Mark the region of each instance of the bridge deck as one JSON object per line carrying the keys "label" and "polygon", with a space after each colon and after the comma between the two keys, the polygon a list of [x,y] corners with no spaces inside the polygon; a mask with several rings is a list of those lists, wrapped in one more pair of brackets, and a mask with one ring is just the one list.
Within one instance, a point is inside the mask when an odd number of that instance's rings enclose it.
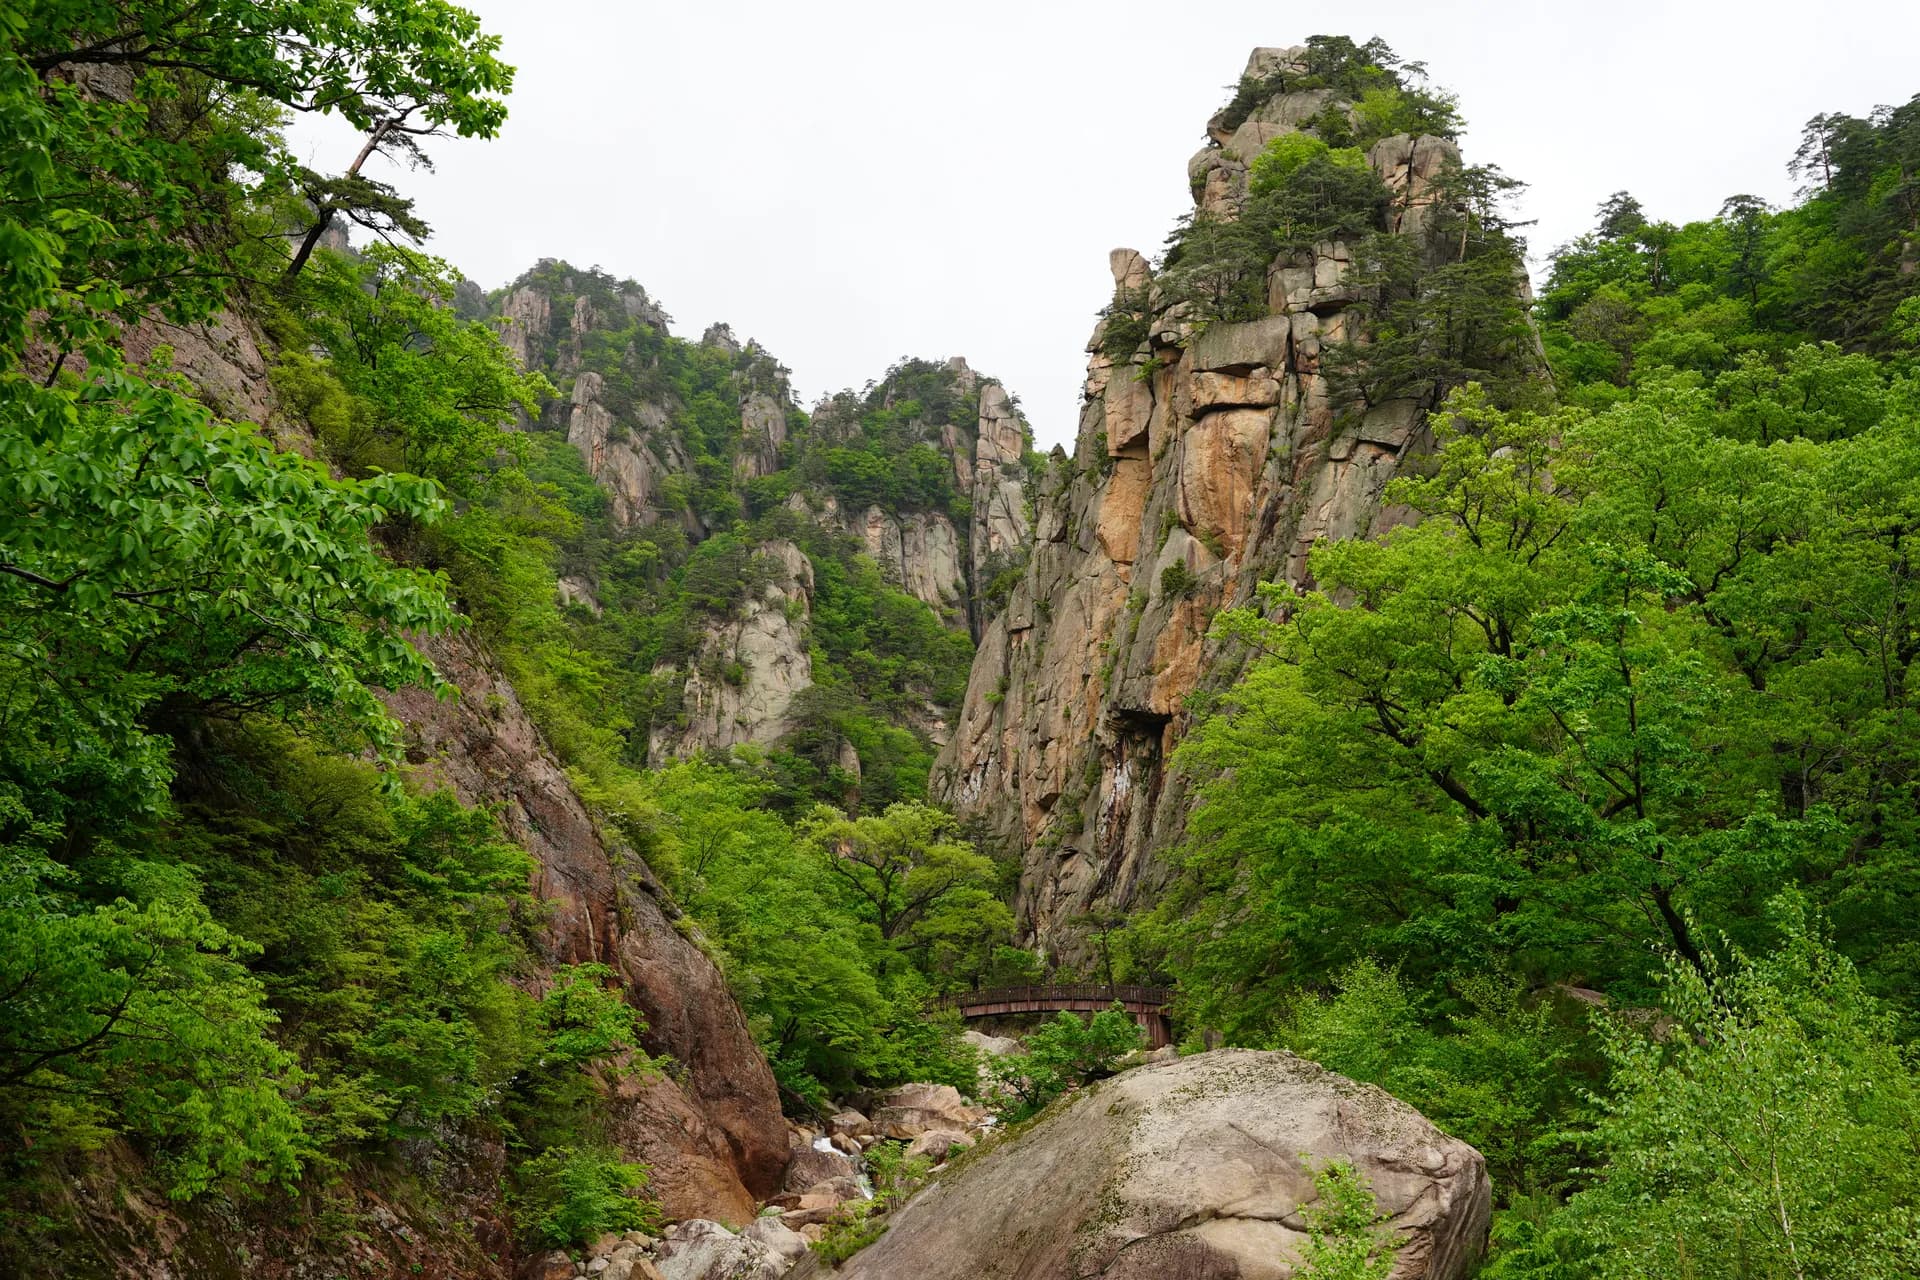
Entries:
{"label": "bridge deck", "polygon": [[1066,1011],[1092,1013],[1108,1010],[1117,1002],[1146,1033],[1150,1047],[1159,1048],[1171,1042],[1170,1029],[1164,1010],[1172,995],[1167,988],[1131,985],[1058,984],[984,989],[965,993],[946,1000],[967,1019],[1019,1014]]}

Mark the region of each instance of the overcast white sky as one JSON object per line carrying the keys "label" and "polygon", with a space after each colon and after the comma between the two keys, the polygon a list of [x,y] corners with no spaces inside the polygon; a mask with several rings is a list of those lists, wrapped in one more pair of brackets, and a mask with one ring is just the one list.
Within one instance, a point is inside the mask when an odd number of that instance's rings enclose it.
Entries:
{"label": "overcast white sky", "polygon": [[[1679,220],[1708,215],[1735,191],[1784,202],[1794,186],[1783,169],[1807,117],[1833,109],[1857,114],[1920,93],[1920,3],[1904,0],[1817,4],[1557,0],[1137,3],[1132,0],[983,0],[945,4],[712,0],[464,0],[500,35],[519,75],[504,135],[489,143],[433,142],[437,173],[392,175],[437,231],[430,248],[491,289],[547,255],[638,279],[692,338],[721,318],[788,364],[803,401],[878,377],[898,357],[962,355],[1019,394],[1043,446],[1071,438],[1093,314],[1110,293],[1106,251],[1122,245],[1156,253],[1175,216],[1189,206],[1184,166],[1253,46],[1294,44],[1314,33],[1380,36],[1461,98],[1468,161],[1494,163],[1530,184],[1519,205],[1536,257],[1591,225],[1593,208],[1614,189],[1631,189],[1655,215]],[[297,136],[317,168],[338,172],[357,148],[337,133],[305,128]]]}

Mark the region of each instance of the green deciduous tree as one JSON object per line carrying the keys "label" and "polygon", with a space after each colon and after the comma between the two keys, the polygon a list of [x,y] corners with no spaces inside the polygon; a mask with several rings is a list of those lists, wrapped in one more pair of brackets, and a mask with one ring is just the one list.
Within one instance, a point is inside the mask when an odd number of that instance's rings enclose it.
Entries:
{"label": "green deciduous tree", "polygon": [[1396,973],[1369,959],[1357,961],[1337,976],[1328,995],[1301,994],[1276,1025],[1273,1042],[1351,1078],[1380,1085],[1480,1151],[1504,1199],[1530,1186],[1546,1189],[1562,1185],[1570,1174],[1574,1154],[1565,1134],[1579,1103],[1580,1069],[1592,1056],[1577,1023],[1557,1013],[1551,997],[1533,998],[1517,980],[1480,974],[1458,976],[1433,1002],[1440,1014],[1410,992]]}
{"label": "green deciduous tree", "polygon": [[[1001,943],[1011,927],[1005,906],[990,895],[982,899],[955,888],[921,912],[925,946],[907,946],[907,933],[886,939],[873,921],[871,904],[828,867],[817,833],[853,822],[825,813],[816,820],[813,840],[804,839],[765,803],[769,783],[743,763],[675,762],[597,797],[652,864],[670,876],[677,896],[722,954],[724,969],[792,1102],[822,1106],[829,1090],[933,1079],[971,1090],[975,1079],[972,1055],[957,1043],[958,1025],[950,1019],[929,1019],[929,1003],[939,986],[971,981],[971,971],[942,969],[974,954],[948,950],[955,935],[971,947]],[[940,815],[911,829],[950,840],[950,820]],[[887,827],[883,817],[863,820],[868,831]]]}
{"label": "green deciduous tree", "polygon": [[1061,1012],[1025,1038],[1025,1053],[995,1058],[989,1066],[996,1089],[1001,1093],[1008,1118],[1017,1119],[1038,1111],[1066,1092],[1112,1074],[1118,1061],[1141,1046],[1141,1029],[1118,1002],[1086,1019],[1073,1012]]}
{"label": "green deciduous tree", "polygon": [[1914,1134],[1920,1133],[1920,1075],[1896,1041],[1893,1022],[1865,991],[1851,965],[1811,928],[1802,906],[1789,897],[1772,906],[1786,940],[1778,950],[1756,958],[1735,953],[1701,966],[1674,959],[1664,971],[1659,1018],[1617,1016],[1603,1023],[1612,1079],[1592,1141],[1603,1162],[1595,1182],[1546,1227],[1515,1234],[1513,1256],[1494,1269],[1502,1277],[1560,1274],[1552,1269],[1578,1259],[1572,1273],[1601,1277],[1685,1274],[1707,1277],[1892,1277],[1910,1274],[1920,1262],[1920,1183],[1913,1175]]}
{"label": "green deciduous tree", "polygon": [[[14,269],[0,292],[0,346],[10,362],[23,352],[30,331],[54,359],[77,350],[95,365],[112,361],[116,327],[155,309],[178,323],[206,317],[223,305],[230,283],[273,262],[260,254],[281,228],[249,225],[246,204],[270,204],[293,188],[303,171],[273,127],[282,112],[336,113],[381,142],[439,130],[490,138],[503,122],[512,72],[494,56],[498,39],[482,33],[473,14],[443,0],[384,0],[368,6],[337,0],[233,0],[155,7],[100,0],[60,0],[6,11],[7,52],[0,62],[0,98],[20,162],[8,165],[0,236]],[[319,224],[301,247],[301,261],[339,204],[339,191],[323,192]]]}
{"label": "green deciduous tree", "polygon": [[516,1187],[512,1199],[522,1235],[537,1246],[554,1249],[588,1244],[607,1232],[656,1231],[663,1225],[658,1205],[643,1197],[648,1184],[646,1165],[625,1161],[606,1149],[553,1147],[515,1167]]}
{"label": "green deciduous tree", "polygon": [[[436,480],[456,495],[473,495],[516,450],[515,415],[535,413],[541,397],[556,394],[543,376],[521,372],[495,333],[483,323],[461,319],[451,306],[456,277],[444,263],[409,251],[374,247],[354,259],[326,253],[306,286],[309,336],[331,357],[328,367],[350,399],[338,414],[322,416],[321,437],[331,459],[352,474],[399,470]],[[296,370],[306,357],[290,357]]]}
{"label": "green deciduous tree", "polygon": [[[0,843],[0,1113],[17,1135],[52,1152],[100,1145],[115,1133],[134,1133],[160,1158],[168,1192],[183,1199],[221,1182],[291,1184],[301,1166],[301,1128],[287,1093],[304,1079],[291,1057],[268,1038],[275,1019],[263,1006],[261,988],[241,965],[255,948],[211,919],[191,878],[103,845],[78,872],[50,859],[41,844],[57,833],[32,821],[14,788],[0,789],[0,823],[16,835]],[[73,895],[81,884],[110,901],[95,906]]]}
{"label": "green deciduous tree", "polygon": [[[1232,759],[1233,805],[1199,816],[1194,829],[1230,880],[1259,864],[1255,893],[1275,892],[1264,928],[1195,939],[1194,963],[1283,964],[1303,976],[1369,945],[1440,968],[1446,947],[1490,945],[1555,979],[1623,977],[1617,943],[1645,937],[1694,955],[1690,908],[1716,929],[1737,930],[1770,891],[1795,879],[1819,883],[1837,910],[1858,877],[1905,876],[1910,863],[1878,835],[1894,817],[1869,778],[1906,757],[1882,729],[1910,714],[1886,663],[1904,664],[1894,609],[1905,594],[1884,531],[1899,525],[1910,427],[1888,422],[1822,451],[1802,441],[1762,448],[1717,434],[1738,424],[1693,393],[1677,393],[1598,415],[1498,415],[1464,398],[1435,420],[1441,446],[1430,477],[1401,482],[1401,498],[1431,518],[1384,543],[1338,543],[1315,553],[1322,596],[1271,598],[1280,615],[1230,614],[1220,625],[1270,653],[1186,748],[1196,761]],[[1871,451],[1878,481],[1862,489],[1856,451]],[[1859,755],[1830,746],[1881,743]]]}
{"label": "green deciduous tree", "polygon": [[331,714],[377,743],[386,743],[390,721],[367,686],[394,686],[433,678],[402,632],[449,626],[452,615],[436,577],[394,565],[376,553],[366,535],[377,522],[399,515],[430,523],[443,509],[433,484],[402,474],[339,482],[299,455],[279,452],[256,430],[224,424],[176,390],[107,373],[74,397],[25,392],[18,382],[0,385],[10,425],[0,441],[0,631],[6,635],[0,702],[10,776],[25,786],[88,774],[121,790],[123,811],[152,813],[164,804],[164,743],[147,731],[148,717],[164,706]]}
{"label": "green deciduous tree", "polygon": [[829,874],[855,902],[857,911],[886,941],[905,952],[931,954],[968,950],[975,937],[997,941],[1011,930],[1011,918],[992,891],[997,877],[993,863],[960,837],[954,817],[925,805],[900,803],[879,814],[850,818],[829,809],[817,810],[802,827],[802,837]]}
{"label": "green deciduous tree", "polygon": [[[235,887],[223,864],[197,868],[173,834],[180,763],[220,725],[280,719],[330,747],[396,759],[393,725],[373,689],[438,681],[405,636],[452,625],[444,580],[383,558],[368,535],[389,520],[429,525],[445,511],[434,483],[400,473],[347,480],[200,405],[155,338],[165,327],[207,323],[238,299],[237,286],[279,274],[294,167],[277,129],[287,111],[338,112],[363,125],[404,96],[432,100],[419,117],[481,135],[497,130],[506,73],[470,15],[434,0],[374,4],[227,2],[150,6],[59,0],[0,9],[0,115],[9,144],[0,192],[0,686],[0,842],[7,850],[0,988],[9,1003],[0,1107],[42,1158],[125,1133],[162,1162],[174,1194],[292,1178],[302,1164],[392,1114],[354,1074],[299,1070],[268,1005],[279,996],[264,950],[211,906]],[[465,1073],[472,1046],[435,1023],[461,968],[458,931],[429,926],[409,935],[414,985],[356,1052],[420,1116]],[[437,856],[415,868],[455,900],[498,893],[459,882],[474,866]],[[121,349],[132,325],[150,329],[134,362]]]}

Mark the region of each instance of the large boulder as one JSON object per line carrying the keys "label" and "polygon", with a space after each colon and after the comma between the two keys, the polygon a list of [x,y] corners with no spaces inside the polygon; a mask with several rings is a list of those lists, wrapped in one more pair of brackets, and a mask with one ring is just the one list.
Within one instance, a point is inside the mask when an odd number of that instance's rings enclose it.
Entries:
{"label": "large boulder", "polygon": [[[833,1273],[840,1280],[965,1280],[986,1276],[1025,1280],[1287,1280],[1296,1275],[1307,1226],[1301,1208],[1314,1200],[1313,1167],[1345,1158],[1369,1181],[1397,1249],[1393,1280],[1457,1280],[1483,1248],[1490,1217],[1490,1187],[1481,1155],[1376,1087],[1360,1085],[1287,1053],[1222,1050],[1136,1068],[1077,1094],[1034,1124],[938,1178],[896,1214],[888,1233]],[[810,1259],[792,1273],[793,1280],[828,1274]]]}
{"label": "large boulder", "polygon": [[756,1235],[736,1235],[715,1221],[689,1220],[670,1228],[660,1246],[661,1260],[656,1264],[663,1280],[777,1280],[789,1270],[789,1260]]}
{"label": "large boulder", "polygon": [[987,1096],[995,1086],[995,1069],[998,1059],[1026,1054],[1025,1044],[1015,1038],[992,1035],[973,1030],[962,1032],[962,1040],[976,1051],[978,1058],[976,1098]]}
{"label": "large boulder", "polygon": [[849,1108],[836,1113],[827,1119],[827,1131],[830,1137],[856,1139],[871,1133],[871,1125],[867,1117],[856,1110]]}
{"label": "large boulder", "polygon": [[782,1190],[791,1193],[803,1192],[814,1185],[839,1177],[853,1177],[857,1172],[854,1161],[847,1155],[833,1148],[830,1141],[824,1139],[794,1153],[790,1159],[784,1178]]}
{"label": "large boulder", "polygon": [[841,1206],[869,1198],[866,1189],[853,1177],[839,1177],[820,1183],[797,1195],[786,1194],[776,1197],[771,1203],[780,1209],[779,1222],[791,1229],[796,1230],[827,1223],[839,1215]]}
{"label": "large boulder", "polygon": [[897,1087],[886,1094],[873,1112],[872,1123],[873,1131],[886,1138],[911,1140],[930,1130],[965,1132],[985,1121],[988,1112],[966,1105],[958,1091],[951,1086],[923,1083],[912,1083]]}
{"label": "large boulder", "polygon": [[740,1233],[742,1238],[759,1243],[786,1261],[791,1266],[807,1255],[809,1242],[800,1233],[787,1227],[777,1216],[761,1216]]}
{"label": "large boulder", "polygon": [[972,1047],[984,1057],[1000,1057],[1025,1053],[1025,1047],[1017,1038],[993,1035],[973,1030],[965,1030],[961,1036],[962,1042]]}

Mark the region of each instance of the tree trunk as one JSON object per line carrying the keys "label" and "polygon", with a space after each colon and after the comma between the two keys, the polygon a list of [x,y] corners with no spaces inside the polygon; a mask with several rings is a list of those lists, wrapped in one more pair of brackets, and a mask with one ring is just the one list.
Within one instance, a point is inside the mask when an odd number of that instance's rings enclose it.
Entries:
{"label": "tree trunk", "polygon": [[[290,282],[296,278],[310,257],[319,240],[331,225],[337,211],[332,205],[317,208],[317,219],[305,236],[284,274],[283,281]],[[375,125],[361,151],[346,171],[348,177],[356,176],[396,122],[392,119],[383,119]]]}

